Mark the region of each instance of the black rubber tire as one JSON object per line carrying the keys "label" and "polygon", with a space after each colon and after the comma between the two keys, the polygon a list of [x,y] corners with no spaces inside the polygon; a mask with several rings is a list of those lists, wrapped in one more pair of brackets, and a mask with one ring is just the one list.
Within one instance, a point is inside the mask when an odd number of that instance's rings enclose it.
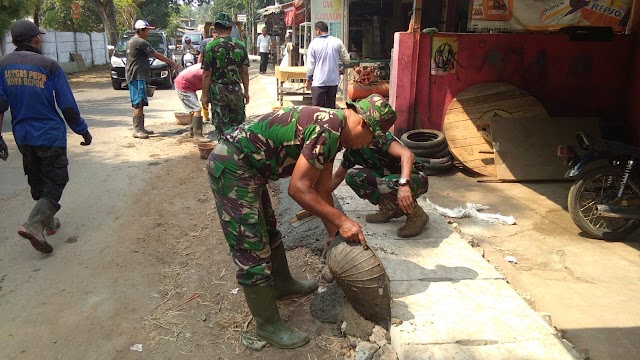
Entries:
{"label": "black rubber tire", "polygon": [[449,162],[439,163],[432,163],[431,160],[433,159],[421,158],[417,157],[416,160],[420,161],[425,169],[435,170],[449,168],[452,164],[453,166],[453,161],[451,158]]}
{"label": "black rubber tire", "polygon": [[452,163],[453,159],[451,155],[449,155],[443,158],[419,158],[422,163],[430,165],[435,165]]}
{"label": "black rubber tire", "polygon": [[450,154],[450,152],[446,143],[441,144],[443,145],[430,149],[410,149],[414,154],[416,156],[424,158],[441,158],[445,157]]}
{"label": "black rubber tire", "polygon": [[116,80],[112,79],[112,86],[114,90],[123,90],[122,85],[122,81],[118,80]]}
{"label": "black rubber tire", "polygon": [[426,129],[421,129],[419,130],[415,130],[409,131],[402,135],[400,141],[406,146],[410,149],[430,149],[437,148],[442,146],[442,144],[446,144],[444,135],[441,131]]}
{"label": "black rubber tire", "polygon": [[[572,220],[580,230],[581,230],[589,237],[597,239],[613,241],[619,241],[624,239],[640,227],[640,220],[621,219],[606,217],[592,216],[597,204],[607,205],[607,198],[615,198],[617,195],[619,180],[623,177],[623,169],[619,167],[602,167],[589,170],[582,175],[574,184],[571,188],[568,195],[568,210]],[[609,179],[609,177],[613,177],[615,185],[606,190],[601,187],[595,189],[595,192],[590,192],[588,187],[595,181]],[[630,177],[627,185],[627,189],[633,191],[634,196],[640,196],[640,184],[634,179]],[[584,195],[591,194],[587,201],[581,199]],[[591,221],[587,220],[586,216],[593,217]],[[590,203],[596,204],[593,206],[587,205]],[[598,224],[604,226],[599,228]],[[596,226],[592,223],[596,221]]]}
{"label": "black rubber tire", "polygon": [[448,156],[452,156],[452,155],[447,145],[443,150],[438,153],[434,154],[433,154],[432,158],[443,158]]}
{"label": "black rubber tire", "polygon": [[436,176],[450,173],[451,171],[452,170],[456,168],[452,162],[449,167],[441,168],[436,170],[430,169],[426,169],[423,171],[425,175],[432,176]]}

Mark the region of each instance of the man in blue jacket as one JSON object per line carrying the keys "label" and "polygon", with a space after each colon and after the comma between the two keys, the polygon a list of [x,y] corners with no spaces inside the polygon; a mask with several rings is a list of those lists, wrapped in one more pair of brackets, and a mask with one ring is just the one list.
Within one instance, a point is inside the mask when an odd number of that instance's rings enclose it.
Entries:
{"label": "man in blue jacket", "polygon": [[[5,111],[11,108],[13,135],[19,150],[23,157],[23,167],[31,189],[32,198],[37,201],[28,219],[18,230],[19,235],[28,240],[35,249],[44,253],[53,253],[53,247],[45,240],[44,231],[49,235],[54,234],[61,224],[54,215],[60,208],[59,202],[64,188],[69,180],[68,172],[67,145],[65,121],[74,132],[82,136],[84,140],[81,145],[91,145],[92,138],[87,125],[80,115],[75,99],[64,73],[57,62],[39,53],[42,42],[40,30],[35,24],[27,20],[18,20],[12,24],[10,30],[16,51],[0,58],[0,132]],[[7,146],[0,133],[0,158],[6,160],[9,154]],[[64,120],[57,110],[56,105],[61,110]]]}

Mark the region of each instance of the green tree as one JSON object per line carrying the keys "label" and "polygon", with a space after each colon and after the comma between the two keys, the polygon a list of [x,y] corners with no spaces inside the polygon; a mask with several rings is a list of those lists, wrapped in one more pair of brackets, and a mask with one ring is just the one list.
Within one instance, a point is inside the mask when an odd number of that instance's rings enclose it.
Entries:
{"label": "green tree", "polygon": [[114,0],[114,4],[116,8],[117,17],[116,21],[117,23],[118,31],[122,33],[127,30],[132,29],[135,23],[139,16],[140,12],[139,6],[141,2],[140,0]]}
{"label": "green tree", "polygon": [[26,1],[6,0],[0,0],[0,35],[4,34],[9,28],[12,22],[16,20],[20,19],[28,15],[33,15],[34,11],[36,7],[36,2],[31,0]]}
{"label": "green tree", "polygon": [[91,4],[84,1],[79,1],[81,7],[80,18],[73,19],[71,10],[72,8],[72,2],[77,0],[43,0],[40,6],[40,10],[41,24],[43,28],[58,31],[74,31],[87,33],[92,31],[101,32],[105,30],[99,17]]}
{"label": "green tree", "polygon": [[89,0],[98,14],[104,26],[104,30],[107,35],[108,43],[111,45],[115,45],[117,41],[118,35],[116,17],[116,11],[114,3],[114,0]]}

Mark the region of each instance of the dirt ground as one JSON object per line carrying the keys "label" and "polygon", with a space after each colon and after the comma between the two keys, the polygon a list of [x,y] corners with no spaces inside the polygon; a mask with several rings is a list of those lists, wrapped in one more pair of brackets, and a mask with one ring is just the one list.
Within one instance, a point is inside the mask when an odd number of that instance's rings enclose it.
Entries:
{"label": "dirt ground", "polygon": [[[174,124],[171,118],[173,109],[180,109],[174,90],[157,91],[147,114],[147,126],[159,132],[146,142],[131,139],[131,107],[127,106],[128,92],[111,90],[107,68],[99,68],[89,73],[69,76],[83,116],[89,123],[94,139],[91,147],[79,147],[79,136],[69,133],[70,182],[63,195],[60,232],[48,238],[56,250],[49,257],[38,253],[25,243],[14,231],[28,214],[32,204],[27,183],[21,172],[21,158],[9,131],[4,133],[10,148],[10,157],[0,172],[0,261],[0,356],[9,359],[105,359],[341,359],[353,352],[340,333],[339,325],[322,323],[312,316],[309,309],[313,296],[279,302],[280,313],[287,322],[309,334],[312,339],[306,346],[293,350],[280,350],[270,346],[260,351],[251,351],[240,343],[240,334],[255,327],[235,278],[235,270],[220,228],[204,166],[195,146],[186,136],[186,128]],[[295,277],[319,279],[322,266],[319,257],[303,247],[288,251],[290,267]],[[142,344],[142,352],[133,350]]]}
{"label": "dirt ground", "polygon": [[[279,306],[284,319],[298,328],[308,332],[313,339],[310,344],[298,350],[284,351],[269,347],[259,352],[248,350],[240,342],[240,332],[253,329],[254,324],[235,279],[235,266],[231,261],[213,205],[212,195],[202,177],[189,177],[178,187],[171,186],[176,174],[202,172],[203,161],[194,161],[191,157],[158,166],[152,190],[168,188],[161,196],[137,195],[133,212],[142,212],[146,209],[163,209],[162,213],[144,223],[139,230],[147,236],[136,240],[142,255],[154,259],[157,274],[156,281],[157,290],[151,303],[157,303],[146,315],[142,324],[145,332],[144,351],[148,356],[174,358],[182,354],[192,354],[197,358],[220,359],[274,358],[291,359],[309,358],[314,359],[331,359],[343,357],[344,343],[335,326],[326,325],[314,319],[308,311],[312,296],[280,302]],[[321,267],[319,259],[304,248],[298,248],[289,252],[290,267],[297,278],[318,278]],[[130,224],[124,224],[119,230],[125,233],[131,231]]]}

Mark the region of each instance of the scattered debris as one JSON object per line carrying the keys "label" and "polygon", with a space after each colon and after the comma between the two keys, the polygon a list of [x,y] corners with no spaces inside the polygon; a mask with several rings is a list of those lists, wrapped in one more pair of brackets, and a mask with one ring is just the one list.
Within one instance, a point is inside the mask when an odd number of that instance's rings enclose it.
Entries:
{"label": "scattered debris", "polygon": [[177,305],[175,307],[183,305],[197,298],[202,294],[198,292],[197,292],[195,293],[194,293],[182,302]]}
{"label": "scattered debris", "polygon": [[515,257],[513,256],[505,256],[504,259],[506,261],[513,264],[517,264],[517,261]]}
{"label": "scattered debris", "polygon": [[317,291],[318,293],[322,293],[327,290],[327,288],[323,286],[319,286]]}
{"label": "scattered debris", "polygon": [[357,347],[356,346],[355,360],[369,360],[373,359],[374,354],[380,349],[377,345],[367,342],[364,341],[359,343]]}
{"label": "scattered debris", "polygon": [[130,349],[134,351],[142,352],[143,350],[143,345],[141,344],[136,344],[130,347]]}
{"label": "scattered debris", "polygon": [[230,290],[231,294],[237,294],[239,290],[239,288],[234,288],[236,289],[232,289],[231,292]]}
{"label": "scattered debris", "polygon": [[267,344],[266,342],[261,340],[252,332],[245,332],[241,334],[241,341],[243,345],[250,349],[255,351],[259,351],[263,349]]}
{"label": "scattered debris", "polygon": [[433,203],[427,198],[425,196],[425,201],[430,205],[441,215],[453,218],[460,218],[471,217],[483,222],[494,223],[498,223],[512,225],[516,224],[516,219],[512,216],[505,216],[498,213],[494,214],[488,213],[482,213],[479,211],[489,209],[489,206],[477,204],[469,203],[466,204],[466,208],[460,207],[453,209],[444,208]]}
{"label": "scattered debris", "polygon": [[378,325],[377,325],[372,329],[372,334],[369,338],[369,342],[373,343],[381,347],[389,343],[388,338],[388,333],[385,329]]}

